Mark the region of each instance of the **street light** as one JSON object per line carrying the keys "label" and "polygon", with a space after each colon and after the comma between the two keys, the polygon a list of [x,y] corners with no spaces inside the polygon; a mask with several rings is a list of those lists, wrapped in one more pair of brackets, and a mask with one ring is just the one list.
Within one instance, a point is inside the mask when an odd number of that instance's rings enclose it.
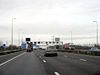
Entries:
{"label": "street light", "polygon": [[17,19],[16,18],[12,18],[11,30],[11,44],[13,47],[13,20]]}
{"label": "street light", "polygon": [[21,29],[18,29],[18,46],[20,46],[21,42]]}
{"label": "street light", "polygon": [[71,44],[73,44],[73,40],[72,31],[71,32]]}
{"label": "street light", "polygon": [[55,36],[53,34],[52,39],[53,42],[55,37]]}
{"label": "street light", "polygon": [[98,45],[98,21],[92,21],[95,22],[97,26],[96,33],[96,37],[97,47]]}
{"label": "street light", "polygon": [[18,32],[18,46],[20,46],[20,32]]}

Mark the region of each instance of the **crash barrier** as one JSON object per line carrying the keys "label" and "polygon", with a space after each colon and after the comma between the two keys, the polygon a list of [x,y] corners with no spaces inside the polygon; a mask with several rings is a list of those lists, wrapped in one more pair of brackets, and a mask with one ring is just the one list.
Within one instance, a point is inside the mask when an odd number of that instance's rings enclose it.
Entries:
{"label": "crash barrier", "polygon": [[61,49],[63,50],[57,50],[60,52],[64,52],[73,53],[80,54],[91,55],[96,56],[100,56],[100,51],[95,51],[83,50],[67,50]]}
{"label": "crash barrier", "polygon": [[22,49],[19,49],[15,50],[10,50],[0,51],[0,55],[3,55],[12,53],[22,51]]}

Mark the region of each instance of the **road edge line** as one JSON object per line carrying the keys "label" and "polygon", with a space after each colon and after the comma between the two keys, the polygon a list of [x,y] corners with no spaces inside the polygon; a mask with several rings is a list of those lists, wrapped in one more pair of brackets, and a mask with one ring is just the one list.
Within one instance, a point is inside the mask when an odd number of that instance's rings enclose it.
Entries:
{"label": "road edge line", "polygon": [[0,64],[0,66],[2,66],[11,61],[23,55],[24,54],[25,54],[25,52],[20,54],[4,62]]}

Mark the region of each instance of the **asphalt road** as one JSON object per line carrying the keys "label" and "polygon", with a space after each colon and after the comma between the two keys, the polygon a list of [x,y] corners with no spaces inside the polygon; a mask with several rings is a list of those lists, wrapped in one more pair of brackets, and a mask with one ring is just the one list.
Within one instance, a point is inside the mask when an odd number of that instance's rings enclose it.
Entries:
{"label": "asphalt road", "polygon": [[87,55],[75,54],[63,52],[58,52],[58,56],[56,57],[44,57],[44,51],[42,50],[36,50],[32,52],[19,52],[6,55],[0,56],[0,75],[100,75],[100,57],[98,56],[91,56]]}

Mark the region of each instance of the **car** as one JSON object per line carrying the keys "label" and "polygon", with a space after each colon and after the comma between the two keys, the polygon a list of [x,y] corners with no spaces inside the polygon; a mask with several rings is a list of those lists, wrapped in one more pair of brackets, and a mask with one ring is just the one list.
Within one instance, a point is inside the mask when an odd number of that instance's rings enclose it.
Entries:
{"label": "car", "polygon": [[39,49],[42,50],[46,50],[48,46],[39,46]]}
{"label": "car", "polygon": [[38,50],[39,49],[36,45],[35,47],[34,45],[33,50]]}
{"label": "car", "polygon": [[97,48],[97,47],[93,47],[89,50],[94,51],[100,51],[100,49]]}
{"label": "car", "polygon": [[69,47],[70,50],[75,50],[75,47]]}
{"label": "car", "polygon": [[45,51],[44,56],[47,56],[45,57],[50,56],[58,56],[57,50],[55,46],[48,46],[46,50]]}

